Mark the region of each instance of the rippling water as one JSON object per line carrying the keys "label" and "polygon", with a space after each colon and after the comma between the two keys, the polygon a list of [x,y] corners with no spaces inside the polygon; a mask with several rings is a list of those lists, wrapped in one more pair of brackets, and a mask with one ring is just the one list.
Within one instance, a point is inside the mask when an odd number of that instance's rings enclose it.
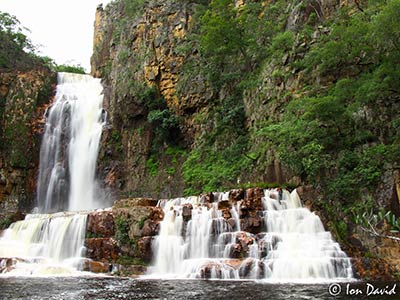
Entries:
{"label": "rippling water", "polygon": [[[44,278],[32,277],[0,277],[0,299],[55,299],[71,300],[90,299],[105,299],[109,300],[118,299],[245,299],[326,299],[399,299],[400,291],[400,285],[395,288],[396,295],[370,296],[365,295],[366,289],[366,283],[340,283],[342,290],[335,298],[329,292],[329,284],[312,285],[298,284],[269,284],[250,281],[218,281],[196,280],[146,280],[110,277],[48,277]],[[363,294],[356,297],[352,295],[346,295],[348,284],[352,291],[360,290]],[[374,286],[393,288],[395,283],[381,283]]]}

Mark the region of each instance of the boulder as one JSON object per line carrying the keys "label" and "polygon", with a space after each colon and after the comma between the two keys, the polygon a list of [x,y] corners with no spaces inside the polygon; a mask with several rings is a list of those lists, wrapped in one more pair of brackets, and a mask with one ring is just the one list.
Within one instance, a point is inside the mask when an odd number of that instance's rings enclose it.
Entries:
{"label": "boulder", "polygon": [[230,220],[228,219],[232,218],[232,216],[230,210],[231,209],[226,208],[228,209],[223,209],[222,212],[223,218],[227,220]]}
{"label": "boulder", "polygon": [[192,204],[184,204],[182,210],[182,216],[184,220],[185,222],[186,220],[186,222],[190,220],[192,216],[192,211],[193,207]]}
{"label": "boulder", "polygon": [[230,201],[226,200],[222,200],[224,201],[219,201],[218,204],[218,209],[221,210],[228,209],[228,210],[230,209],[232,205],[231,205]]}
{"label": "boulder", "polygon": [[158,223],[150,219],[148,219],[145,221],[140,233],[141,236],[153,236],[157,235],[160,227]]}
{"label": "boulder", "polygon": [[249,250],[249,246],[253,244],[255,241],[255,237],[252,235],[246,232],[243,231],[236,234],[236,242],[240,245],[244,256],[247,256]]}
{"label": "boulder", "polygon": [[115,239],[111,238],[90,238],[85,240],[86,252],[86,257],[97,261],[108,262],[117,260],[120,250]]}
{"label": "boulder", "polygon": [[150,262],[152,260],[153,254],[152,247],[152,243],[153,237],[149,236],[144,237],[140,238],[137,241],[137,246],[138,254],[137,256],[146,262]]}
{"label": "boulder", "polygon": [[243,189],[233,189],[235,190],[231,190],[229,194],[229,200],[234,203],[235,203],[244,199],[245,194],[245,190]]}
{"label": "boulder", "polygon": [[94,261],[90,260],[86,260],[83,267],[85,272],[86,271],[87,271],[95,273],[107,273],[111,271],[112,267],[112,265],[106,262]]}
{"label": "boulder", "polygon": [[246,190],[246,197],[244,201],[246,206],[250,209],[257,210],[263,210],[262,198],[264,195],[264,190],[260,188],[251,188]]}
{"label": "boulder", "polygon": [[243,218],[240,220],[241,228],[244,232],[245,231],[249,232],[253,234],[257,234],[263,231],[264,229],[264,219],[258,216],[248,216],[250,217]]}
{"label": "boulder", "polygon": [[200,197],[200,203],[207,204],[205,203],[210,203],[214,202],[214,194],[210,192],[211,193],[202,194],[198,197]]}
{"label": "boulder", "polygon": [[115,232],[114,216],[113,215],[112,211],[95,211],[97,212],[92,212],[88,214],[87,225],[87,231],[93,234],[98,237],[110,237],[114,236]]}

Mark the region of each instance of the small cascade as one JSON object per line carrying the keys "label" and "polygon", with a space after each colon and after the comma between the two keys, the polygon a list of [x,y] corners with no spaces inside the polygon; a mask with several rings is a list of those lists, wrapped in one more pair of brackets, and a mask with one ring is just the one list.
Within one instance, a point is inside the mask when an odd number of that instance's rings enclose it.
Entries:
{"label": "small cascade", "polygon": [[[322,223],[318,216],[302,206],[296,190],[291,193],[283,189],[265,190],[259,202],[260,207],[249,211],[249,205],[256,205],[244,200],[229,200],[229,193],[213,193],[214,202],[201,197],[182,198],[160,201],[158,205],[163,208],[165,216],[161,224],[160,231],[153,244],[154,252],[154,266],[149,269],[149,276],[156,277],[179,278],[244,279],[257,279],[275,282],[293,282],[339,280],[352,279],[352,272],[350,260],[340,248],[339,244],[334,242],[330,233],[324,230]],[[257,225],[258,230],[249,230],[249,222]]]}
{"label": "small cascade", "polygon": [[[84,252],[84,244],[87,213],[78,211],[85,211],[100,207],[105,204],[97,201],[95,171],[100,139],[105,119],[102,107],[102,86],[99,80],[88,75],[64,73],[59,73],[57,90],[54,102],[46,114],[46,126],[41,147],[39,172],[37,192],[38,214],[27,215],[25,220],[14,223],[2,235],[0,239],[0,272],[9,274],[24,275],[67,274],[80,269]],[[76,211],[74,213],[59,211]]]}
{"label": "small cascade", "polygon": [[80,267],[84,253],[84,249],[83,245],[85,237],[86,219],[86,214],[78,214],[58,213],[56,214],[43,214],[27,215],[25,220],[14,223],[4,232],[3,236],[0,240],[0,257],[12,258],[14,260],[12,268],[4,270],[10,275],[38,275],[61,274],[69,274]]}

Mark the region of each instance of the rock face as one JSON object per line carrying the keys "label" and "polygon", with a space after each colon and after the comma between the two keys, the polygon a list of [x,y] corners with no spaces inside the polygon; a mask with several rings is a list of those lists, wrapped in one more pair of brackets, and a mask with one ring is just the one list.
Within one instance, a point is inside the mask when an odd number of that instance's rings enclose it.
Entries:
{"label": "rock face", "polygon": [[[138,9],[136,14],[126,9],[120,1],[104,9],[100,6],[96,13],[94,44],[94,53],[92,57],[92,74],[102,78],[105,86],[105,107],[108,113],[110,130],[103,134],[103,146],[99,158],[99,170],[108,186],[121,191],[132,192],[140,196],[168,197],[172,195],[179,195],[183,193],[183,182],[180,174],[183,159],[180,155],[164,153],[165,147],[162,142],[157,145],[153,142],[157,137],[157,129],[148,120],[149,111],[163,111],[169,114],[183,116],[183,111],[191,100],[183,101],[177,97],[177,85],[179,72],[182,67],[183,57],[177,53],[177,49],[184,39],[190,23],[193,5],[179,1],[169,1],[161,3],[151,1],[145,3],[143,8]],[[182,135],[188,144],[194,135],[181,134],[179,129],[171,132],[171,138],[178,141]],[[149,172],[149,162],[151,151],[156,152],[157,165],[155,172]],[[123,18],[130,20],[124,26],[114,20]],[[162,97],[161,107],[157,104]]]}
{"label": "rock face", "polygon": [[14,214],[18,212],[28,212],[34,207],[34,195],[36,187],[36,177],[38,165],[40,145],[44,122],[44,113],[51,101],[56,83],[56,74],[43,67],[37,67],[27,71],[10,70],[0,72],[0,191],[0,213],[3,217],[8,214]]}
{"label": "rock face", "polygon": [[[244,182],[290,183],[294,185],[302,185],[306,205],[318,213],[324,223],[343,244],[350,243],[350,247],[361,249],[350,237],[353,233],[352,216],[342,212],[328,213],[329,208],[339,207],[334,201],[327,203],[323,196],[325,192],[322,177],[314,187],[303,177],[304,169],[295,173],[281,161],[269,146],[271,137],[254,133],[262,133],[263,124],[281,120],[289,102],[307,96],[306,87],[314,86],[323,91],[342,78],[333,72],[323,76],[307,73],[304,68],[296,66],[331,30],[324,21],[334,16],[339,8],[348,6],[350,15],[364,8],[359,1],[291,1],[282,9],[281,18],[285,20],[283,29],[293,33],[293,45],[280,58],[274,58],[262,64],[252,85],[241,90],[239,99],[233,97],[235,103],[226,102],[234,93],[228,87],[212,89],[205,72],[185,72],[185,68],[193,70],[201,63],[198,44],[189,42],[192,33],[199,29],[195,16],[204,1],[147,1],[140,7],[129,6],[129,1],[121,1],[97,9],[95,22],[94,51],[91,62],[93,75],[102,78],[105,89],[105,106],[108,118],[108,129],[103,134],[98,166],[98,173],[108,187],[115,192],[116,199],[132,196],[167,198],[183,195],[190,175],[190,168],[183,169],[182,165],[193,157],[198,159],[201,165],[206,158],[217,156],[202,151],[200,147],[208,142],[212,145],[207,149],[228,149],[232,144],[215,134],[207,140],[201,139],[214,130],[218,121],[234,111],[232,104],[243,101],[238,110],[244,111],[244,121],[234,118],[232,127],[244,127],[241,136],[243,143],[238,143],[238,148],[249,148],[235,158],[246,156],[250,162],[250,168],[236,176],[231,175],[231,165],[225,168],[229,183],[216,177],[213,182],[221,186],[234,186]],[[157,221],[148,218],[155,211],[143,202],[131,208],[118,207],[114,212],[121,219],[133,220],[126,230],[127,238],[140,243],[141,251],[146,248],[148,238],[157,233]],[[375,207],[390,209],[398,216],[400,215],[398,165],[384,165],[385,170],[376,191],[371,191]],[[256,235],[264,225],[257,212],[260,207],[260,191],[254,190],[241,207],[242,227]],[[376,128],[378,139],[384,141],[385,124],[391,124],[389,110],[383,105],[375,113],[366,109],[359,113],[379,119],[384,129]],[[230,193],[231,199],[244,199],[245,189]],[[212,164],[201,171],[210,178],[214,169]],[[184,217],[187,221],[191,216],[191,207],[184,207]],[[268,8],[274,1],[262,1],[262,8]],[[126,254],[139,250],[124,245]],[[227,132],[225,138],[233,135],[224,125],[220,131]],[[249,1],[235,1],[236,7],[242,7]],[[229,211],[225,210],[223,217],[232,222]],[[360,244],[368,244],[369,237],[361,237]],[[300,29],[306,25],[312,31],[305,34]],[[369,140],[360,149],[371,146]],[[392,105],[393,112],[398,111],[398,106]],[[204,194],[211,203],[211,194]],[[340,234],[346,235],[342,240],[338,238]],[[367,250],[371,252],[374,246],[370,245]],[[160,135],[160,130],[164,132],[164,140]],[[228,160],[231,156],[225,155],[223,160]],[[341,231],[337,228],[340,221],[342,226]],[[367,126],[374,127],[372,122]]]}

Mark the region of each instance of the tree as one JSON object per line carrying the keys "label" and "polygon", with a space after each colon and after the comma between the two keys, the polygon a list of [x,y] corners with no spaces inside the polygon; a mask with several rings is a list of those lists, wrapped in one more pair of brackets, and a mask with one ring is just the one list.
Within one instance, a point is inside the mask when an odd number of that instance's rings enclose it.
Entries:
{"label": "tree", "polygon": [[22,27],[16,17],[9,14],[5,12],[0,12],[0,33],[7,36],[10,40],[14,42],[19,49],[30,52],[34,52],[35,48],[30,40],[24,32],[30,32],[26,27]]}

